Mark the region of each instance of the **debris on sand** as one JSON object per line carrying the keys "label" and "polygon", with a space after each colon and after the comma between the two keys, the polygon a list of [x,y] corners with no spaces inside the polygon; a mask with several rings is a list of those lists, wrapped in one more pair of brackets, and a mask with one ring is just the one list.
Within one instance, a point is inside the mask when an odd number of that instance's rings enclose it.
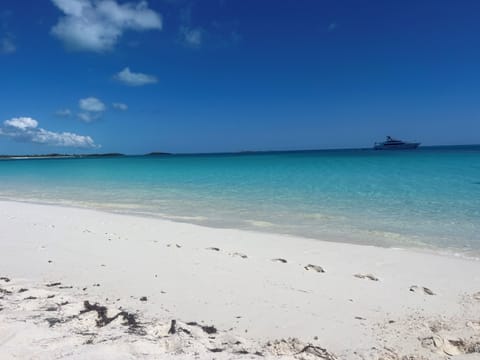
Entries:
{"label": "debris on sand", "polygon": [[306,344],[302,343],[299,339],[295,338],[287,338],[289,339],[284,339],[272,341],[267,343],[265,347],[265,351],[270,355],[277,356],[294,356],[303,354],[312,356],[316,358],[328,360],[337,360],[336,356],[325,349],[321,347],[310,344]]}
{"label": "debris on sand", "polygon": [[1,288],[0,289],[0,294],[5,295],[11,295],[12,293],[11,291]]}
{"label": "debris on sand", "polygon": [[430,348],[450,356],[465,354],[469,354],[480,353],[480,339],[473,339],[451,338],[443,337],[437,334],[420,339],[422,346],[426,348]]}
{"label": "debris on sand", "polygon": [[112,317],[108,317],[107,313],[108,311],[107,307],[99,305],[96,303],[91,305],[89,301],[84,301],[84,310],[80,310],[80,315],[88,312],[95,311],[97,314],[96,327],[103,327],[109,324],[113,321],[120,317],[124,320],[123,325],[128,326],[131,331],[141,328],[136,319],[136,315],[126,312],[128,311],[121,311]]}
{"label": "debris on sand", "polygon": [[199,324],[196,322],[188,322],[187,325],[192,326],[196,326],[201,328],[205,333],[209,334],[213,334],[217,333],[217,329],[213,326],[206,326]]}
{"label": "debris on sand", "polygon": [[168,333],[169,334],[173,335],[174,334],[177,332],[176,325],[176,320],[172,319],[174,320],[171,320],[171,323]]}
{"label": "debris on sand", "polygon": [[49,323],[49,327],[53,327],[55,324],[60,323],[61,323],[61,320],[57,318],[46,318],[45,320]]}
{"label": "debris on sand", "polygon": [[[81,339],[81,344],[90,344],[128,337],[127,342],[150,341],[157,341],[161,339],[169,349],[165,354],[176,349],[177,345],[189,347],[194,345],[194,348],[185,348],[185,355],[194,350],[196,355],[198,350],[209,358],[214,353],[224,353],[226,357],[233,356],[246,355],[251,357],[286,356],[290,358],[309,360],[323,359],[328,360],[336,360],[334,356],[323,348],[308,343],[304,343],[297,339],[278,340],[267,344],[257,341],[253,342],[235,337],[220,331],[214,325],[207,325],[197,322],[184,323],[173,319],[169,323],[160,323],[153,319],[140,324],[137,319],[137,314],[128,312],[121,308],[111,313],[108,305],[86,300],[82,302],[76,297],[69,297],[66,291],[61,294],[61,301],[55,304],[45,300],[47,296],[30,297],[26,299],[38,300],[24,304],[30,309],[37,314],[36,318],[40,317],[41,321],[57,331],[65,330],[72,335],[88,336],[87,340]],[[54,290],[59,291],[59,283],[42,284],[43,290],[50,292]],[[29,287],[29,291],[36,296],[35,287]],[[160,336],[163,332],[168,329],[168,336]],[[62,310],[62,305],[74,305]],[[117,332],[127,326],[127,331]],[[3,315],[6,308],[0,307]],[[142,336],[141,340],[136,336]],[[17,288],[15,294],[19,293]]]}

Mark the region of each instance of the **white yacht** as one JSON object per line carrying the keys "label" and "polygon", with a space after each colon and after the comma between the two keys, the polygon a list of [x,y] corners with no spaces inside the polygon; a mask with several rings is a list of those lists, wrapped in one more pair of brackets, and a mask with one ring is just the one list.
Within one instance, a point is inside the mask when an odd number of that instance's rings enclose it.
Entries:
{"label": "white yacht", "polygon": [[418,142],[406,142],[399,140],[391,138],[393,137],[387,136],[386,141],[374,144],[374,149],[377,150],[398,150],[415,149],[419,147],[420,143]]}

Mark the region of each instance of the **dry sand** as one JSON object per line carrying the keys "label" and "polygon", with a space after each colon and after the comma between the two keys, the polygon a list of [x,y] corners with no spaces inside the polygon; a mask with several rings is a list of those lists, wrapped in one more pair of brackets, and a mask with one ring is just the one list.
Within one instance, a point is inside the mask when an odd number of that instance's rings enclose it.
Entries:
{"label": "dry sand", "polygon": [[81,209],[1,201],[0,209],[0,359],[193,359],[245,359],[282,358],[315,359],[480,359],[480,261],[410,250],[391,249],[327,242],[288,236],[227,229],[217,229],[182,223]]}

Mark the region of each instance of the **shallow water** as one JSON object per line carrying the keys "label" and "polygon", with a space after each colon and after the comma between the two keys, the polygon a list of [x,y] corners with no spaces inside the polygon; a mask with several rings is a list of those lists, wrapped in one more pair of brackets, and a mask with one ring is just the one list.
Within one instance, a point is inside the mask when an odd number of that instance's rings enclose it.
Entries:
{"label": "shallow water", "polygon": [[199,155],[127,157],[113,158],[11,160],[0,161],[0,198],[91,207],[112,211],[141,214],[220,227],[228,227],[299,235],[328,240],[387,246],[432,248],[480,255],[480,147],[444,147],[394,152],[355,150]]}

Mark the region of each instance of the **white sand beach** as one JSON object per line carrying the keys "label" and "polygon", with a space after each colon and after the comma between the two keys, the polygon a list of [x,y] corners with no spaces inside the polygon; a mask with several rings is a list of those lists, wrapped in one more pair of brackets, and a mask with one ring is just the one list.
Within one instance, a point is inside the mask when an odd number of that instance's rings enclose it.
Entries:
{"label": "white sand beach", "polygon": [[157,219],[107,213],[93,210],[0,201],[0,359],[243,359],[282,358],[319,359],[480,359],[480,261],[412,250],[392,249],[329,242],[288,236],[227,229],[219,229]]}

